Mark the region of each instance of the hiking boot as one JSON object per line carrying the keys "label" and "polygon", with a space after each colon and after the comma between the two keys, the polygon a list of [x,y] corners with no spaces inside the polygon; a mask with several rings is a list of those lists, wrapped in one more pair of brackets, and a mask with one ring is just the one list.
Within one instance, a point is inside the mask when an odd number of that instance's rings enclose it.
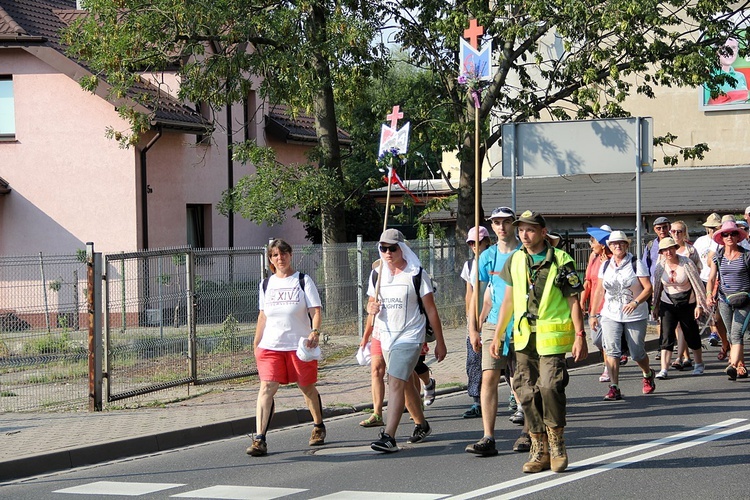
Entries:
{"label": "hiking boot", "polygon": [[518,405],[514,395],[511,391],[511,393],[509,397],[509,403],[508,410],[511,412],[516,412],[518,409]]}
{"label": "hiking boot", "polygon": [[525,452],[530,451],[531,447],[531,439],[528,433],[522,432],[518,439],[515,442],[513,446],[513,452]]}
{"label": "hiking boot", "polygon": [[465,450],[466,452],[485,457],[490,456],[494,456],[498,454],[498,450],[496,448],[496,444],[494,439],[486,437],[482,437],[477,443],[471,444],[466,446]]}
{"label": "hiking boot", "polygon": [[318,446],[323,445],[326,435],[326,431],[325,427],[320,427],[314,426],[312,432],[309,442],[309,446]]}
{"label": "hiking boot", "polygon": [[430,435],[431,431],[429,424],[425,420],[424,424],[416,424],[412,436],[406,441],[411,444],[418,443],[424,440],[428,436]]}
{"label": "hiking boot", "polygon": [[694,375],[700,375],[704,374],[705,368],[705,367],[704,363],[695,363],[694,366],[692,373]]}
{"label": "hiking boot", "polygon": [[546,426],[549,447],[550,463],[551,470],[555,472],[562,472],[568,467],[568,458],[563,433],[564,435],[564,427],[559,427],[553,428]]}
{"label": "hiking boot", "polygon": [[509,417],[510,421],[515,424],[522,425],[524,424],[525,418],[523,411],[520,407],[514,414]]}
{"label": "hiking boot", "polygon": [[615,401],[622,400],[623,398],[620,390],[615,384],[609,386],[609,391],[604,397],[604,401]]}
{"label": "hiking boot", "polygon": [[424,385],[424,392],[423,397],[425,406],[430,406],[434,402],[435,398],[435,394],[436,384],[435,379],[429,378],[429,384]]}
{"label": "hiking boot", "polygon": [[654,392],[656,387],[655,380],[655,372],[651,368],[649,374],[649,375],[643,377],[643,391],[642,389],[643,394],[650,394]]}
{"label": "hiking boot", "polygon": [[267,455],[267,445],[265,439],[254,439],[252,445],[246,449],[246,454],[253,456],[263,456]]}
{"label": "hiking boot", "polygon": [[608,371],[607,367],[605,366],[603,371],[600,377],[599,378],[599,382],[605,383],[611,381]]}
{"label": "hiking boot", "polygon": [[530,433],[531,443],[531,447],[528,461],[524,464],[522,469],[524,473],[536,473],[551,469],[550,468],[550,456],[548,446],[548,438],[546,433]]}
{"label": "hiking boot", "polygon": [[463,419],[464,418],[481,418],[482,415],[481,410],[481,406],[478,404],[473,404],[469,409],[462,414]]}
{"label": "hiking boot", "polygon": [[655,376],[655,378],[658,379],[665,380],[669,378],[667,370],[661,369]]}
{"label": "hiking boot", "polygon": [[622,366],[626,365],[628,362],[628,356],[623,354],[620,358],[619,363]]}
{"label": "hiking boot", "polygon": [[399,451],[395,439],[388,434],[381,430],[378,440],[371,443],[371,447],[374,451],[378,451],[386,453],[393,453]]}

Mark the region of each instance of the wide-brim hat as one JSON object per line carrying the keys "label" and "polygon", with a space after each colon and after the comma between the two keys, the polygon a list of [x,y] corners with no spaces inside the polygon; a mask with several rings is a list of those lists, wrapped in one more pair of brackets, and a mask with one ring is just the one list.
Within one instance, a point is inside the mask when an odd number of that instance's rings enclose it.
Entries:
{"label": "wide-brim hat", "polygon": [[671,237],[665,237],[659,241],[658,248],[660,252],[663,250],[674,247],[679,247],[679,244]]}
{"label": "wide-brim hat", "polygon": [[713,213],[708,216],[706,220],[702,225],[709,228],[715,228],[720,227],[722,223],[721,220],[721,216],[717,213]]}
{"label": "wide-brim hat", "polygon": [[629,244],[631,241],[623,231],[617,230],[610,233],[607,243],[610,244],[623,241]]}
{"label": "wide-brim hat", "polygon": [[737,225],[735,221],[725,221],[721,226],[721,228],[716,231],[713,236],[713,240],[720,245],[724,245],[723,238],[724,234],[730,232],[737,231],[740,235],[740,240],[747,239],[748,233],[743,229]]}

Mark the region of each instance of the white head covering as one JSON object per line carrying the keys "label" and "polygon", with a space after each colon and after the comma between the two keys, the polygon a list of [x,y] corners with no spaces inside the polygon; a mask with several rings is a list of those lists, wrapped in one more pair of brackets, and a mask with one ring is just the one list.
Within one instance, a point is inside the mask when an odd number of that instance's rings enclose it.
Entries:
{"label": "white head covering", "polygon": [[[378,243],[378,252],[381,243],[392,244],[398,244],[401,250],[403,257],[407,264],[403,272],[407,273],[411,275],[415,275],[419,272],[419,268],[422,267],[418,257],[409,247],[406,243],[403,234],[399,231],[395,229],[388,229],[382,233]],[[381,269],[382,275],[381,279],[388,283],[392,281],[393,277],[388,265],[381,259],[382,264]]]}

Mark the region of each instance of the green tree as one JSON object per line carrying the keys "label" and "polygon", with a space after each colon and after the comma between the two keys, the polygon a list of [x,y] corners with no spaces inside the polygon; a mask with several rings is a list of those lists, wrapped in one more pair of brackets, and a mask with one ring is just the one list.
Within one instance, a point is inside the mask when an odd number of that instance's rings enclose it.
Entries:
{"label": "green tree", "polygon": [[[142,72],[176,72],[180,78],[179,99],[207,104],[216,109],[243,101],[253,89],[253,78],[260,77],[260,93],[274,102],[282,102],[313,115],[318,142],[308,165],[279,168],[271,154],[257,151],[252,143],[235,148],[235,159],[242,161],[255,160],[256,174],[240,181],[222,206],[227,211],[237,211],[257,222],[279,223],[283,219],[285,210],[300,207],[306,212],[319,214],[323,245],[346,242],[344,203],[346,196],[334,100],[350,97],[382,64],[383,47],[371,43],[381,18],[369,2],[318,0],[289,1],[279,0],[220,0],[187,2],[170,0],[86,0],[85,7],[91,14],[74,22],[64,38],[72,55],[86,62],[95,77],[82,80],[83,85],[93,91],[103,79],[110,87],[111,98],[121,100],[125,97],[150,104],[151,110],[160,104],[147,93],[137,93]],[[137,112],[135,106],[120,106],[121,113],[133,123],[131,133],[118,136],[124,144],[133,144],[148,125],[147,116]],[[326,278],[335,283],[348,282],[348,268],[334,265],[335,256],[325,251],[323,262]],[[329,304],[344,304],[343,300],[329,295]]]}
{"label": "green tree", "polygon": [[[635,92],[654,98],[659,86],[698,86],[708,81],[714,92],[724,77],[713,72],[717,68],[716,47],[722,47],[729,34],[746,41],[747,35],[737,21],[747,4],[734,4],[731,10],[723,0],[674,0],[670,1],[614,0],[530,0],[525,2],[472,0],[397,0],[390,4],[390,15],[400,26],[396,38],[416,66],[430,69],[439,77],[442,87],[439,97],[449,106],[453,121],[451,129],[461,164],[458,201],[457,231],[463,232],[474,223],[475,185],[474,150],[474,114],[478,111],[482,130],[480,162],[489,147],[501,140],[501,130],[494,123],[524,122],[533,119],[578,119],[628,116],[626,98]],[[472,17],[485,27],[486,39],[491,38],[495,52],[492,80],[482,94],[480,106],[477,111],[465,89],[457,84],[459,40]],[[701,158],[708,146],[700,144],[679,150],[684,158]],[[668,144],[674,137],[655,138],[658,144]],[[490,116],[495,116],[492,131],[489,126]],[[664,161],[675,161],[676,157],[669,155]]]}

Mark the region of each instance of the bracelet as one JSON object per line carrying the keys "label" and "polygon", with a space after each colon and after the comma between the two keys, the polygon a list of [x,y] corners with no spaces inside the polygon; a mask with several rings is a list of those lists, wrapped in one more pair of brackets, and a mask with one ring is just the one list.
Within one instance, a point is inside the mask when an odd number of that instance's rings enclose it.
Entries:
{"label": "bracelet", "polygon": [[585,337],[585,330],[582,330],[578,332],[577,331],[575,335],[578,337]]}
{"label": "bracelet", "polygon": [[636,299],[633,300],[633,301],[637,307],[639,305],[639,301]]}
{"label": "bracelet", "polygon": [[310,333],[314,333],[315,335],[319,336],[319,331],[316,327],[315,329],[312,329]]}

